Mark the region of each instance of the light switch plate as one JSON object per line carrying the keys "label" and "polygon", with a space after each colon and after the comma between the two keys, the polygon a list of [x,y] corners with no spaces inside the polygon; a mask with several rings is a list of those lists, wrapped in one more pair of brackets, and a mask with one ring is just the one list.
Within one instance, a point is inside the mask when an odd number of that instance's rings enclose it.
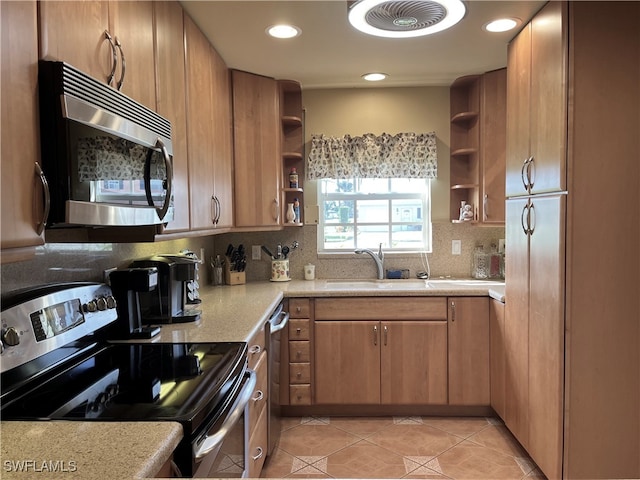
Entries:
{"label": "light switch plate", "polygon": [[259,245],[252,245],[252,260],[260,260],[261,258],[261,246]]}
{"label": "light switch plate", "polygon": [[461,253],[461,240],[452,240],[452,255],[460,255]]}

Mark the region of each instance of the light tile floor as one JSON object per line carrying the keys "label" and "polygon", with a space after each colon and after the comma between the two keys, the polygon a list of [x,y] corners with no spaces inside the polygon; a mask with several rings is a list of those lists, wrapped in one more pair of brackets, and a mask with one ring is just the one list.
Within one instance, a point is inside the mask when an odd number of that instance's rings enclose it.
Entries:
{"label": "light tile floor", "polygon": [[280,442],[273,455],[267,459],[261,477],[268,478],[402,478],[452,480],[516,479],[543,480],[544,476],[499,419],[481,417],[463,418],[441,417],[306,417],[302,418],[284,418]]}

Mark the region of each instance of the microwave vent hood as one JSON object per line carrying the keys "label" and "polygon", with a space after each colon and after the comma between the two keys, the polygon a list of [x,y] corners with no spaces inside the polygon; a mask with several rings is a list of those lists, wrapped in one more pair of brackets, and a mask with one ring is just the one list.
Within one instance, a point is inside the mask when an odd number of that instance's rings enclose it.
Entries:
{"label": "microwave vent hood", "polygon": [[159,226],[171,221],[174,215],[173,194],[173,169],[172,128],[169,120],[117,90],[64,62],[40,60],[39,65],[40,129],[42,169],[49,185],[50,209],[47,227],[120,227]]}

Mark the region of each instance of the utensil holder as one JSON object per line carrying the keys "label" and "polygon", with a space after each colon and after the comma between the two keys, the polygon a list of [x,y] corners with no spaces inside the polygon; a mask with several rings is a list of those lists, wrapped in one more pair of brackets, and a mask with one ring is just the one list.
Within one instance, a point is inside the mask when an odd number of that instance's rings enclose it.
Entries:
{"label": "utensil holder", "polygon": [[289,259],[280,259],[276,260],[272,260],[272,266],[271,281],[278,282],[286,281],[290,281]]}

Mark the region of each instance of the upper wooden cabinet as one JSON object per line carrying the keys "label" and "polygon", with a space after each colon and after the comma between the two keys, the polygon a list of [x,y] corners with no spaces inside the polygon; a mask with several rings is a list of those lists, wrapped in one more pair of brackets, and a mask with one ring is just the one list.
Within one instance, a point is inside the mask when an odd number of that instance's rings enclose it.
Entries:
{"label": "upper wooden cabinet", "polygon": [[231,96],[229,71],[223,61],[211,46],[207,39],[190,17],[186,14],[184,17],[185,29],[186,73],[187,83],[187,130],[189,173],[190,227],[193,231],[232,226],[233,221],[232,192],[232,139]]}
{"label": "upper wooden cabinet", "polygon": [[234,139],[235,219],[235,227],[277,227],[280,223],[280,194],[281,164],[279,142],[280,137],[278,99],[278,86],[275,79],[240,71],[232,70]]}
{"label": "upper wooden cabinet", "polygon": [[174,219],[164,228],[164,232],[184,231],[189,229],[189,203],[186,115],[185,55],[184,50],[184,27],[182,6],[176,1],[153,2],[154,12],[154,26],[155,30],[154,41],[156,65],[156,102],[157,112],[169,120],[172,127],[173,163]]}
{"label": "upper wooden cabinet", "polygon": [[506,138],[506,69],[500,69],[480,75],[472,75],[459,78],[450,86],[450,141],[451,145],[450,162],[450,211],[451,219],[454,223],[460,221],[460,210],[462,201],[472,205],[474,214],[473,223],[503,224],[505,192],[504,185]]}
{"label": "upper wooden cabinet", "polygon": [[[150,108],[156,109],[155,85],[153,10],[153,3],[149,1],[115,1],[107,2],[93,1],[79,2],[57,1],[39,1],[40,55],[42,59],[63,61],[72,65],[99,80],[107,82],[115,65],[114,78],[110,84],[115,87],[122,80],[121,92]],[[111,36],[113,47],[105,32]],[[114,60],[114,46],[117,60]]]}
{"label": "upper wooden cabinet", "polygon": [[566,5],[560,2],[552,2],[541,10],[509,45],[507,101],[508,105],[506,195],[512,196],[561,191],[566,190],[567,76],[567,24]]}
{"label": "upper wooden cabinet", "polygon": [[1,232],[2,263],[27,259],[34,255],[34,246],[44,244],[43,236],[37,233],[44,221],[43,188],[36,165],[40,158],[37,96],[37,63],[38,59],[36,2],[20,2],[0,2],[2,64],[1,83],[2,111],[1,148],[1,189],[2,193]]}

